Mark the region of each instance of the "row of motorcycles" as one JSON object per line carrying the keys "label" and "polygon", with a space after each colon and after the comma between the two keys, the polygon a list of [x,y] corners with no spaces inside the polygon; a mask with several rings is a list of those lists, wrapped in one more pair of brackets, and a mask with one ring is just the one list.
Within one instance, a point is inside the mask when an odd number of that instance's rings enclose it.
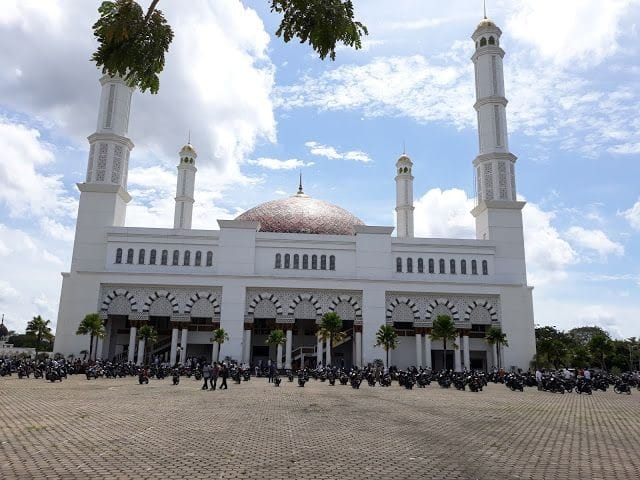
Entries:
{"label": "row of motorcycles", "polygon": [[523,391],[525,386],[532,387],[536,387],[541,391],[563,394],[573,392],[580,394],[592,395],[594,391],[600,390],[604,392],[612,385],[615,393],[630,395],[632,388],[636,388],[640,391],[640,382],[637,376],[627,373],[618,376],[605,374],[596,374],[591,379],[584,376],[572,377],[566,377],[560,372],[548,372],[543,374],[540,381],[537,381],[534,375],[530,373],[519,374],[514,372],[507,374],[500,380],[495,380],[495,383],[504,383],[506,387],[514,391],[516,390]]}
{"label": "row of motorcycles", "polygon": [[32,376],[36,379],[43,378],[51,382],[61,381],[69,375],[75,373],[75,369],[73,365],[64,362],[52,361],[53,360],[44,361],[18,360],[0,359],[0,377],[11,376],[14,372],[21,379],[27,379]]}

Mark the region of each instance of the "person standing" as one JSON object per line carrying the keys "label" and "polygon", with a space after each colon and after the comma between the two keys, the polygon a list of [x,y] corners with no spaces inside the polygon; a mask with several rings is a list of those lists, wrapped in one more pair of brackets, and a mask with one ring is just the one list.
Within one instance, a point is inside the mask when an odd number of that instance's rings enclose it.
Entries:
{"label": "person standing", "polygon": [[220,373],[218,363],[214,362],[211,369],[211,375],[210,380],[211,388],[212,390],[216,390],[216,386],[219,374]]}
{"label": "person standing", "polygon": [[220,390],[224,389],[228,389],[227,385],[228,369],[226,364],[222,363],[219,370],[219,375],[221,378]]}
{"label": "person standing", "polygon": [[203,367],[202,375],[204,380],[204,383],[202,387],[202,390],[208,390],[208,384],[211,372],[210,367],[209,365],[205,363]]}

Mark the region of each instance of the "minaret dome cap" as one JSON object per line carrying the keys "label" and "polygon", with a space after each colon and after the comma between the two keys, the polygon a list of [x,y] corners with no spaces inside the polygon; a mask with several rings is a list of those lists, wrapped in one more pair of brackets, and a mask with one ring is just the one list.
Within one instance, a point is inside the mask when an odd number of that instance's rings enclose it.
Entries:
{"label": "minaret dome cap", "polygon": [[497,27],[497,26],[492,20],[487,18],[483,18],[479,23],[477,27],[477,29],[481,28],[490,27]]}
{"label": "minaret dome cap", "polygon": [[412,161],[409,156],[405,153],[403,153],[398,159],[396,163],[397,165],[400,164],[411,164],[412,166]]}
{"label": "minaret dome cap", "polygon": [[183,146],[179,153],[182,155],[184,154],[197,155],[195,150],[193,146],[189,143],[187,143],[187,144]]}

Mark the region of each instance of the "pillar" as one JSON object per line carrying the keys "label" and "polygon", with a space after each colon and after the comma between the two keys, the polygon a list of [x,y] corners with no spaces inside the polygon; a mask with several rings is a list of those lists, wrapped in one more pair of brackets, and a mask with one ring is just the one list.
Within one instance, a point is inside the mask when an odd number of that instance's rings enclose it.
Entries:
{"label": "pillar", "polygon": [[172,330],[171,344],[170,351],[170,357],[169,361],[171,366],[175,365],[176,361],[178,337],[179,330],[175,326]]}
{"label": "pillar", "polygon": [[465,331],[463,337],[462,336],[463,356],[463,360],[464,368],[467,370],[471,370],[470,363],[469,337],[468,332]]}
{"label": "pillar", "polygon": [[133,363],[135,359],[135,343],[137,334],[137,330],[136,326],[131,326],[130,331],[129,347],[128,354],[128,361],[129,363]]}
{"label": "pillar", "polygon": [[360,368],[362,367],[362,332],[359,328],[355,333],[355,365]]}
{"label": "pillar", "polygon": [[458,372],[461,371],[461,340],[459,332],[456,339],[457,348],[454,349],[454,370]]}
{"label": "pillar", "polygon": [[244,336],[243,355],[243,363],[249,365],[251,358],[251,343],[252,329],[245,326]]}
{"label": "pillar", "polygon": [[188,340],[188,328],[184,328],[182,329],[181,338],[181,348],[180,363],[184,364],[186,363],[186,359]]}
{"label": "pillar", "polygon": [[138,351],[137,364],[139,365],[143,365],[144,363],[145,342],[145,340],[144,339],[140,339],[138,345]]}
{"label": "pillar", "polygon": [[103,355],[104,339],[102,338],[97,338],[96,340],[95,359],[101,359]]}
{"label": "pillar", "polygon": [[415,335],[416,347],[416,368],[420,368],[421,367],[423,362],[422,359],[422,334],[420,333],[416,333]]}
{"label": "pillar", "polygon": [[425,364],[426,368],[431,369],[432,369],[432,355],[431,350],[432,352],[431,343],[430,331],[428,328],[424,336]]}
{"label": "pillar", "polygon": [[316,362],[316,366],[318,366],[321,362],[322,364],[323,356],[323,340],[319,339],[318,340],[316,350],[316,357],[317,361]]}
{"label": "pillar", "polygon": [[494,344],[492,346],[492,352],[493,366],[494,368],[498,368],[499,362],[498,364],[497,346],[498,345]]}
{"label": "pillar", "polygon": [[282,344],[278,344],[277,347],[276,352],[277,350],[276,357],[276,366],[278,369],[282,369]]}
{"label": "pillar", "polygon": [[291,328],[287,328],[286,333],[286,346],[285,357],[286,355],[285,364],[285,368],[287,369],[291,369],[292,367],[292,330]]}
{"label": "pillar", "polygon": [[211,363],[216,362],[219,360],[219,356],[220,344],[214,341],[212,351]]}
{"label": "pillar", "polygon": [[325,366],[330,366],[331,364],[331,341],[328,337],[326,340],[326,353],[325,358],[326,356]]}

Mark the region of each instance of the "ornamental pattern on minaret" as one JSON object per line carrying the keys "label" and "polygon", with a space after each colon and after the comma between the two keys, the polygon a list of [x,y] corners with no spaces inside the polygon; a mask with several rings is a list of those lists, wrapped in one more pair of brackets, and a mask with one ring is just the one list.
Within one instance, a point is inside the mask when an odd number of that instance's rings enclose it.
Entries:
{"label": "ornamental pattern on minaret", "polygon": [[175,202],[174,225],[174,229],[191,229],[194,198],[195,182],[195,175],[197,171],[195,164],[197,153],[192,145],[188,143],[179,152],[180,161],[177,167],[178,172]]}
{"label": "ornamental pattern on minaret", "polygon": [[413,201],[413,181],[412,170],[413,164],[410,158],[406,154],[402,154],[396,162],[396,174],[395,178],[396,184],[396,204],[397,228],[397,238],[414,238],[414,223],[413,214],[414,210]]}
{"label": "ornamental pattern on minaret", "polygon": [[515,170],[516,156],[509,152],[506,113],[507,100],[505,96],[503,65],[504,50],[500,46],[501,31],[492,20],[485,18],[478,25],[472,36],[475,46],[475,51],[472,60],[474,64],[476,99],[474,107],[477,113],[479,148],[479,154],[474,161],[477,195],[478,202],[494,200],[505,201],[516,201]]}
{"label": "ornamental pattern on minaret", "polygon": [[119,185],[126,191],[127,186],[128,166],[130,153],[134,146],[131,140],[127,137],[132,93],[133,89],[127,86],[122,79],[105,75],[99,80],[102,87],[96,132],[88,137],[90,147],[86,179],[86,183]]}

